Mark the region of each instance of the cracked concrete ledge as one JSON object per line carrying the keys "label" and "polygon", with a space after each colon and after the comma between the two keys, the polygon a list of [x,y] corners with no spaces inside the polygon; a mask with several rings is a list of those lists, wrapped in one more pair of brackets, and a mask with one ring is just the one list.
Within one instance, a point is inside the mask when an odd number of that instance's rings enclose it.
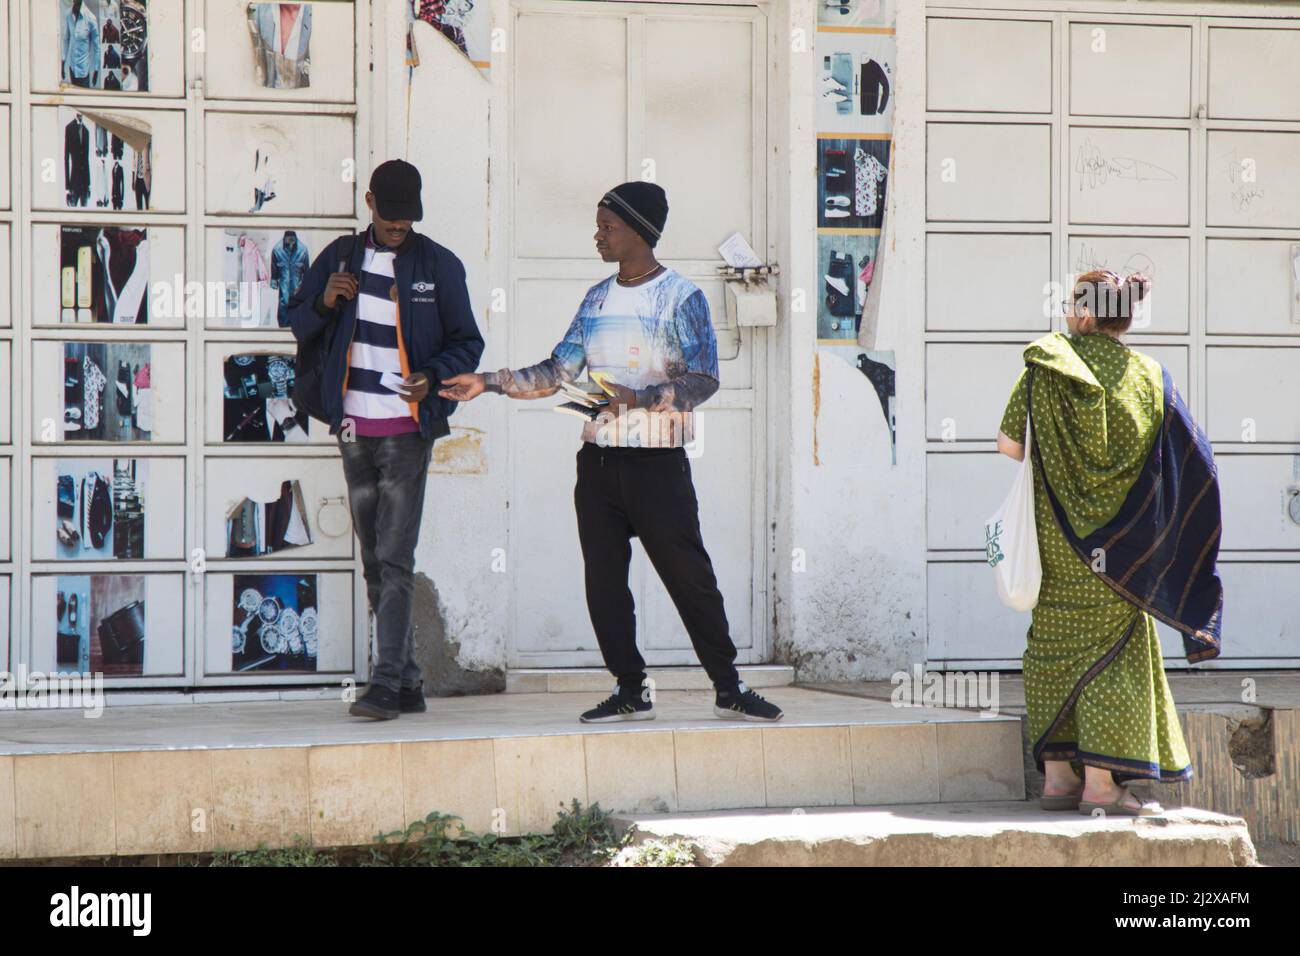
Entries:
{"label": "cracked concrete ledge", "polygon": [[692,847],[699,865],[718,866],[1257,866],[1257,854],[1243,819],[1192,809],[1171,810],[1159,818],[1097,818],[1043,811],[1034,804],[1022,801],[809,809],[805,811],[763,809],[667,815],[619,815],[614,819],[622,831],[635,824],[634,842],[681,841]]}

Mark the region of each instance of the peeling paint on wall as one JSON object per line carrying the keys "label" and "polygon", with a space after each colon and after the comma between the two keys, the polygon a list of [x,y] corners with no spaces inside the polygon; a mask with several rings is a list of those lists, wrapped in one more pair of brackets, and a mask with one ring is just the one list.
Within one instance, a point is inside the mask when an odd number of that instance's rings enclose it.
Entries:
{"label": "peeling paint on wall", "polygon": [[451,435],[435,443],[429,470],[429,474],[447,474],[478,475],[486,473],[487,466],[485,450],[483,446],[485,434],[482,429],[468,427],[452,426]]}
{"label": "peeling paint on wall", "polygon": [[417,572],[414,577],[412,618],[415,640],[415,657],[424,676],[426,696],[441,697],[499,693],[505,690],[505,672],[501,669],[471,670],[459,664],[460,644],[448,639],[445,609],[434,583],[427,575]]}

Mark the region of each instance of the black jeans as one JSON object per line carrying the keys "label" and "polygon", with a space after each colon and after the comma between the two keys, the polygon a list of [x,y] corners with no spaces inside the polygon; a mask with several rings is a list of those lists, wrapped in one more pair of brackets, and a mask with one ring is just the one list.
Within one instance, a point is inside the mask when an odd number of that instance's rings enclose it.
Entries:
{"label": "black jeans", "polygon": [[421,682],[421,672],[415,660],[412,610],[414,551],[418,539],[433,441],[413,432],[383,437],[355,436],[352,441],[339,440],[355,533],[360,543],[369,604],[377,620],[377,658],[369,681],[397,691],[400,687],[415,687]]}
{"label": "black jeans", "polygon": [[580,541],[585,565],[586,596],[590,616],[605,663],[620,685],[639,687],[646,677],[644,660],[637,648],[634,600],[628,585],[632,535],[638,537],[679,613],[704,669],[717,689],[732,690],[740,680],[734,664],[737,651],[731,639],[721,593],[699,530],[698,505],[684,449],[626,449],[585,443],[577,455],[577,480],[574,495]]}

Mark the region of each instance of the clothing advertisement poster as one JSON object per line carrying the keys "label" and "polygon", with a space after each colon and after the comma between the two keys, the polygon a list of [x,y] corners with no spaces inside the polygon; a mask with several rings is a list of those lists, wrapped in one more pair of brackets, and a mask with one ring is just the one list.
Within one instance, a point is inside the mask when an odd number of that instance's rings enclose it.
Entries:
{"label": "clothing advertisement poster", "polygon": [[858,27],[818,33],[817,52],[821,62],[815,93],[817,97],[816,117],[819,133],[849,135],[868,133],[887,134],[892,130],[895,36],[884,27]]}
{"label": "clothing advertisement poster", "polygon": [[817,0],[818,22],[815,45],[815,113],[818,163],[817,262],[822,275],[817,317],[818,341],[827,345],[850,341],[868,349],[874,346],[880,281],[883,270],[879,261],[892,153],[893,106],[896,99],[896,0]]}
{"label": "clothing advertisement poster", "polygon": [[235,574],[233,584],[232,609],[232,672],[275,671],[316,672],[319,651],[318,584],[316,575],[272,574]]}
{"label": "clothing advertisement poster", "polygon": [[148,123],[135,115],[82,111],[69,107],[59,107],[59,121],[64,131],[63,181],[66,205],[70,208],[147,210],[149,206],[152,161],[151,144],[152,132]]}
{"label": "clothing advertisement poster", "polygon": [[148,324],[149,249],[146,229],[115,227],[60,226],[60,323],[79,323]]}
{"label": "clothing advertisement poster", "polygon": [[835,137],[818,139],[818,229],[841,234],[855,232],[862,234],[879,235],[883,214],[891,141],[887,138],[844,139]]}
{"label": "clothing advertisement poster", "polygon": [[818,236],[818,260],[822,281],[821,294],[817,303],[817,334],[819,340],[856,339],[867,293],[874,278],[878,236],[845,232],[828,232]]}
{"label": "clothing advertisement poster", "polygon": [[226,291],[225,324],[247,328],[275,328],[287,326],[287,306],[290,298],[301,284],[311,263],[311,250],[300,234],[291,229],[281,232],[225,229],[222,238],[222,270]]}
{"label": "clothing advertisement poster", "polygon": [[892,25],[895,21],[895,8],[897,0],[816,0],[818,7],[818,26],[837,27],[851,27]]}
{"label": "clothing advertisement poster", "polygon": [[141,575],[97,574],[93,575],[61,575],[57,578],[55,646],[55,673],[101,673],[106,677],[130,677],[143,675],[146,649],[145,577]]}
{"label": "clothing advertisement poster", "polygon": [[153,424],[153,397],[151,385],[151,345],[66,342],[64,346],[63,383],[63,437],[65,441],[102,442],[150,441]]}
{"label": "clothing advertisement poster", "polygon": [[[871,388],[871,392],[863,391],[863,400],[879,411],[863,408],[866,414],[881,415],[888,432],[890,443],[890,465],[897,465],[897,443],[896,420],[897,397],[896,378],[896,360],[894,351],[864,350],[853,344],[837,344],[818,348],[819,355],[834,356],[854,367],[861,373]],[[874,402],[869,398],[874,391]]]}
{"label": "clothing advertisement poster", "polygon": [[297,480],[284,480],[277,499],[266,502],[256,501],[248,497],[243,498],[227,511],[227,541],[226,558],[254,557],[311,544],[313,540],[310,530],[301,485]]}
{"label": "clothing advertisement poster", "polygon": [[144,92],[149,89],[148,56],[148,23],[147,0],[58,0],[60,29],[59,38],[60,82],[66,86],[122,92]]}
{"label": "clothing advertisement poster", "polygon": [[58,459],[55,530],[58,558],[64,560],[144,559],[145,490],[148,467],[148,459]]}
{"label": "clothing advertisement poster", "polygon": [[275,158],[279,150],[271,142],[262,142],[255,148],[252,165],[252,184],[253,202],[249,210],[250,213],[261,212],[265,205],[276,198],[275,169]]}
{"label": "clothing advertisement poster", "polygon": [[308,2],[292,3],[249,3],[247,11],[247,20],[253,46],[255,68],[258,82],[262,87],[274,89],[297,89],[310,87],[310,46],[312,22],[312,4]]}
{"label": "clothing advertisement poster", "polygon": [[416,27],[418,23],[425,23],[439,36],[458,50],[486,77],[490,68],[490,8],[487,0],[408,0],[407,64],[412,68],[419,65],[418,38],[425,30]]}
{"label": "clothing advertisement poster", "polygon": [[292,400],[295,356],[291,354],[247,353],[228,356],[224,363],[223,440],[227,442],[278,442],[305,443],[308,439],[308,415],[296,408]]}

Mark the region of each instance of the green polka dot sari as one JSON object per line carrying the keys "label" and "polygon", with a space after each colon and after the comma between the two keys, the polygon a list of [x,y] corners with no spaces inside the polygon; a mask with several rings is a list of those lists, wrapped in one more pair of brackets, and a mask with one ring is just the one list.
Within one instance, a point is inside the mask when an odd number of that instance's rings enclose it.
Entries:
{"label": "green polka dot sari", "polygon": [[[1026,703],[1035,759],[1041,770],[1044,760],[1068,760],[1112,770],[1117,779],[1185,780],[1191,776],[1190,761],[1164,671],[1154,618],[1110,588],[1070,543],[1060,527],[1043,485],[1046,478],[1076,537],[1083,538],[1114,519],[1141,473],[1164,416],[1163,375],[1158,362],[1101,333],[1075,337],[1053,332],[1025,348],[1025,360],[1033,369],[1033,425],[1041,466],[1034,471],[1036,524],[1043,572],[1038,604],[1033,612],[1023,662]],[[1000,431],[1023,444],[1028,416],[1027,375],[1022,372],[1005,410]]]}

